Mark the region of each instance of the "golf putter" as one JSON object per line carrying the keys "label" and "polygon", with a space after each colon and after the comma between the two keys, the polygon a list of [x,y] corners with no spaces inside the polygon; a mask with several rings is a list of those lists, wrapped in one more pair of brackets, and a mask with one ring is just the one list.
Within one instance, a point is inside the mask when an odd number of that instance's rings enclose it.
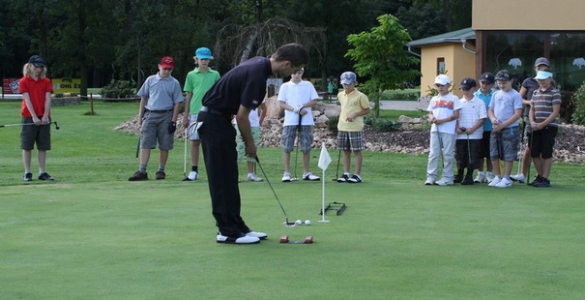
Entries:
{"label": "golf putter", "polygon": [[468,164],[467,166],[469,171],[469,168],[472,168],[473,170],[471,155],[471,150],[469,136],[469,132],[468,134],[466,129],[467,140],[467,144],[468,160]]}
{"label": "golf putter", "polygon": [[286,212],[273,187],[268,178],[268,177],[260,163],[258,156],[256,156],[255,159],[262,172],[264,177],[277,201],[284,215],[285,219],[284,225],[288,227],[295,227],[297,224],[294,222],[289,222],[287,213]]}
{"label": "golf putter", "polygon": [[338,150],[338,155],[336,171],[336,178],[333,178],[333,180],[331,180],[336,182],[339,177],[339,169],[341,154],[341,149]]}
{"label": "golf putter", "polygon": [[[526,179],[526,184],[529,185],[530,185],[530,173],[531,167],[530,164],[527,170]],[[533,146],[533,137],[534,131],[531,131],[529,138],[530,142],[530,150],[532,150]]]}
{"label": "golf putter", "polygon": [[184,177],[183,181],[187,181],[188,180],[187,173],[187,149],[188,131],[188,126],[185,130],[184,143],[184,158],[183,165]]}
{"label": "golf putter", "polygon": [[294,176],[295,177],[290,180],[292,181],[297,181],[299,180],[297,174],[298,155],[299,149],[301,142],[301,128],[302,116],[299,112],[299,121],[297,127],[297,142],[295,158]]}
{"label": "golf putter", "polygon": [[138,158],[139,158],[140,147],[140,143],[141,139],[140,140],[140,136],[139,134],[138,141],[136,148],[136,152],[135,157]]}
{"label": "golf putter", "polygon": [[[19,127],[26,126],[37,125],[33,123],[26,123],[24,124],[12,124],[0,125],[0,128],[9,127]],[[47,124],[44,125],[47,125],[54,124],[56,130],[60,130],[60,128],[57,123],[56,121],[52,121]]]}
{"label": "golf putter", "polygon": [[443,146],[443,142],[442,137],[438,128],[437,127],[438,142],[439,141],[440,150],[441,162],[443,168],[444,166],[444,161]]}

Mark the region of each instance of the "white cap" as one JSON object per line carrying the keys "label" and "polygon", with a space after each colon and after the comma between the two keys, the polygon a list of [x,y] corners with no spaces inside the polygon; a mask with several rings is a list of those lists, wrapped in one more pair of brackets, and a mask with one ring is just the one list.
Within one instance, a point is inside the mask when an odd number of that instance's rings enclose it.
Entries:
{"label": "white cap", "polygon": [[435,79],[434,83],[437,84],[444,85],[451,84],[451,80],[448,76],[444,74],[439,74]]}

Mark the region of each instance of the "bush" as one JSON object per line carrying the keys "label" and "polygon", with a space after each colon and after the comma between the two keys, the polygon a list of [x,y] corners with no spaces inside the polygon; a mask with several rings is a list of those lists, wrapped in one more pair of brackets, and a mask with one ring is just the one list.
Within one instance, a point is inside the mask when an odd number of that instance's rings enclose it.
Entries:
{"label": "bush", "polygon": [[101,89],[101,96],[105,98],[128,98],[132,97],[136,95],[135,90],[129,81],[119,80],[121,81],[116,81],[106,86]]}
{"label": "bush", "polygon": [[387,132],[394,131],[398,130],[401,126],[402,125],[400,122],[390,121],[392,120],[382,119],[378,118],[375,122],[373,126],[374,130],[378,131],[379,132]]}
{"label": "bush", "polygon": [[329,131],[335,135],[337,135],[338,131],[337,126],[339,118],[340,117],[330,117],[327,124]]}
{"label": "bush", "polygon": [[399,130],[400,126],[401,128],[402,123],[393,121],[388,119],[377,118],[376,120],[368,116],[364,116],[364,124],[371,126],[375,131],[380,132],[387,132]]}
{"label": "bush", "polygon": [[585,125],[585,81],[573,95],[572,98],[572,102],[576,108],[575,109],[572,115],[571,119],[573,124],[580,125]]}

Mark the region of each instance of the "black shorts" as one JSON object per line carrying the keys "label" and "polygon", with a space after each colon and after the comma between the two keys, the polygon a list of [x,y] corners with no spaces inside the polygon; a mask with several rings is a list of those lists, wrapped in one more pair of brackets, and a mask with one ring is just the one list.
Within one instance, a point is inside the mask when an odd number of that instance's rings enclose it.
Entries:
{"label": "black shorts", "polygon": [[547,126],[540,130],[532,132],[532,138],[530,152],[530,157],[540,157],[544,159],[552,158],[554,143],[555,145],[555,138],[558,131],[558,127],[552,126]]}

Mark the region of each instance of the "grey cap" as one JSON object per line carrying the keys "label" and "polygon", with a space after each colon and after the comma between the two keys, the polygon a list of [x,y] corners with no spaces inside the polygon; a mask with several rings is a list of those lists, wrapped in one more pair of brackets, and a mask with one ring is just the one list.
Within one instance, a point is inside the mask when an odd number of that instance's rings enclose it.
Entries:
{"label": "grey cap", "polygon": [[541,57],[535,60],[535,62],[534,67],[538,67],[540,65],[547,65],[545,66],[550,67],[550,63],[548,59],[544,57]]}
{"label": "grey cap", "polygon": [[500,81],[507,81],[511,80],[511,76],[509,72],[510,71],[503,69],[505,70],[502,70],[498,71],[495,77],[495,80]]}

